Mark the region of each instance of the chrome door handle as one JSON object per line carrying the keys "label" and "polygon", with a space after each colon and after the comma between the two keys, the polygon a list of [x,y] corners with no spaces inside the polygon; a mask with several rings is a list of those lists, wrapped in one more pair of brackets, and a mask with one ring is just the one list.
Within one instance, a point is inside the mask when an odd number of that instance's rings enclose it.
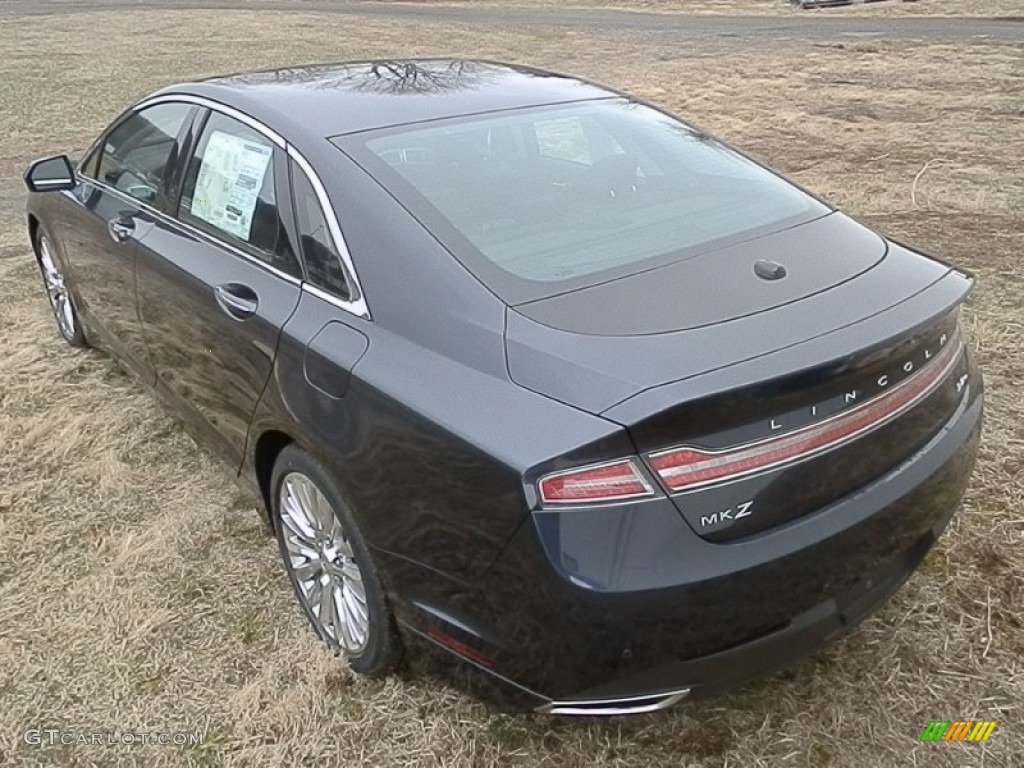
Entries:
{"label": "chrome door handle", "polygon": [[134,222],[131,218],[118,217],[107,221],[108,233],[115,242],[122,243],[129,239],[134,232],[135,226]]}
{"label": "chrome door handle", "polygon": [[235,319],[245,319],[254,315],[258,307],[258,298],[253,290],[247,286],[235,282],[214,287],[215,297],[222,310]]}

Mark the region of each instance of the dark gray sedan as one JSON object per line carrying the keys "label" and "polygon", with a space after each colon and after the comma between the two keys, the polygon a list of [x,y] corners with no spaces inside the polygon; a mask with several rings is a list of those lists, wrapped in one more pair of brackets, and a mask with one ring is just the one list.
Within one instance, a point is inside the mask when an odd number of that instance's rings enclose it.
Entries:
{"label": "dark gray sedan", "polygon": [[709,135],[635,98],[570,77],[484,61],[407,61],[317,66],[242,74],[167,88],[130,107],[74,165],[63,155],[36,162],[28,169],[28,230],[60,332],[71,345],[105,347],[179,413],[196,437],[260,494],[301,607],[320,637],[359,673],[385,674],[413,641],[542,711],[580,715],[651,711],[767,673],[846,631],[885,601],[920,563],[956,510],[973,465],[982,419],[982,382],[957,318],[973,278],[870,230]]}

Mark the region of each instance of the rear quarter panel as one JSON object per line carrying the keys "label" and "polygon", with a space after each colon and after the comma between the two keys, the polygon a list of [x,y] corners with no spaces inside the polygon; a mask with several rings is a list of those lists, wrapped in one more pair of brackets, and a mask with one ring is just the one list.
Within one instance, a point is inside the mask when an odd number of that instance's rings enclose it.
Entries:
{"label": "rear quarter panel", "polygon": [[[458,579],[472,579],[487,568],[528,512],[530,487],[523,484],[522,473],[539,464],[603,459],[633,452],[623,428],[526,390],[509,381],[504,354],[505,306],[460,266],[390,195],[326,141],[323,146],[298,147],[321,173],[358,273],[372,319],[359,318],[306,292],[284,330],[273,373],[250,430],[248,467],[260,435],[270,429],[282,431],[311,452],[335,474],[371,547]],[[319,387],[311,386],[303,367],[308,344],[328,322],[343,323],[368,341],[355,366],[349,344],[317,348]],[[332,365],[344,386],[323,386]]]}

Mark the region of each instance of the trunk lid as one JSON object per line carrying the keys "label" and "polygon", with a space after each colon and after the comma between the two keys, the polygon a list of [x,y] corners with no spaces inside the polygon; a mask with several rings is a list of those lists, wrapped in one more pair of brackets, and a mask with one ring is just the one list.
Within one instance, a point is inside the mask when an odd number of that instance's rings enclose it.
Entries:
{"label": "trunk lid", "polygon": [[[833,213],[804,224],[624,277],[559,295],[517,305],[516,311],[540,324],[573,333],[604,336],[633,336],[670,333],[709,326],[762,313],[834,288],[872,269],[886,257],[887,243],[882,237],[842,214]],[[780,265],[785,273],[774,277],[768,265]]]}
{"label": "trunk lid", "polygon": [[[650,292],[644,302],[627,285],[619,302],[606,293],[608,317],[586,320],[597,307],[582,311],[583,299],[575,298],[575,311],[556,321],[554,309],[547,310],[545,325],[528,306],[509,309],[506,343],[510,374],[521,385],[623,425],[650,469],[651,455],[681,446],[712,452],[748,445],[805,428],[852,410],[924,370],[948,341],[959,344],[955,311],[971,288],[972,280],[962,273],[892,242],[878,259],[878,247],[846,219],[838,224],[871,252],[838,265],[831,285],[823,273],[788,291],[788,296],[763,299],[750,284],[738,287],[754,296],[755,312],[738,308],[730,318],[683,279],[668,285],[645,280]],[[670,493],[681,513],[699,534],[715,542],[734,539],[795,519],[861,487],[908,457],[941,428],[959,400],[968,369],[967,359],[959,354],[938,386],[903,414],[825,452],[741,479]],[[648,306],[680,292],[704,308],[682,307],[670,323],[668,311]],[[616,335],[581,332],[583,329],[646,328],[646,333]],[[763,250],[757,240],[748,244],[747,267]],[[829,252],[847,253],[848,241],[834,243]],[[737,267],[730,278],[736,285],[748,278]],[[788,264],[810,264],[808,260],[788,258]],[[825,219],[804,226],[822,227]]]}
{"label": "trunk lid", "polygon": [[[855,353],[881,343],[935,317],[941,309],[929,301],[911,317],[893,313],[869,330],[845,332],[876,316],[895,309],[951,272],[950,267],[887,241],[839,213],[804,225],[697,259],[508,309],[505,350],[510,374],[519,385],[596,414],[648,390],[700,376],[791,348],[800,348],[786,363],[796,370]],[[754,275],[753,263],[770,253],[790,271],[784,279],[769,282]],[[818,255],[832,270],[821,269],[806,253]],[[715,264],[721,265],[723,278],[715,278]],[[823,339],[827,342],[810,347],[807,342]]]}

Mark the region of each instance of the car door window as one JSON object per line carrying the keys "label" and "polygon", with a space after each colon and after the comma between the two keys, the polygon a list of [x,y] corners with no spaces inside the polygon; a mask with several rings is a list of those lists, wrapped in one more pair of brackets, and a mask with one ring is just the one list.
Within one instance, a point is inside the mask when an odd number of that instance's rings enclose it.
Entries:
{"label": "car door window", "polygon": [[188,166],[178,210],[180,219],[293,276],[302,274],[278,205],[275,167],[282,161],[273,142],[251,127],[218,112],[211,112]]}
{"label": "car door window", "polygon": [[163,211],[170,209],[165,180],[168,169],[175,163],[180,149],[179,136],[182,127],[195,109],[192,105],[181,103],[167,103],[153,106],[133,113],[110,132],[102,144],[96,178],[103,183],[141,202]]}
{"label": "car door window", "polygon": [[88,156],[83,159],[80,164],[80,173],[89,178],[96,178],[98,174],[98,160],[101,153],[102,143],[96,146]]}
{"label": "car door window", "polygon": [[343,299],[350,299],[350,292],[340,254],[330,232],[324,212],[312,185],[305,172],[293,163],[292,170],[293,190],[298,231],[308,279],[310,283]]}

